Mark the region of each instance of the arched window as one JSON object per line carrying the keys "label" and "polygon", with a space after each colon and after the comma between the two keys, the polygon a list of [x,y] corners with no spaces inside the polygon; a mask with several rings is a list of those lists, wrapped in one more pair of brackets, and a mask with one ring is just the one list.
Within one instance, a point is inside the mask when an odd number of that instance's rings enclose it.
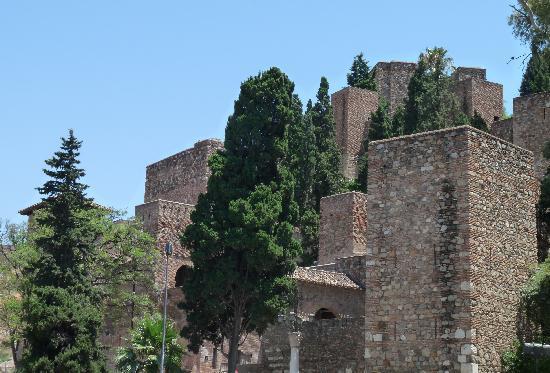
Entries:
{"label": "arched window", "polygon": [[326,308],[320,308],[315,314],[315,318],[316,320],[327,319],[332,319],[336,318],[336,315],[331,311]]}
{"label": "arched window", "polygon": [[183,284],[186,278],[188,277],[190,269],[187,265],[183,265],[177,270],[175,278],[175,286],[180,288]]}

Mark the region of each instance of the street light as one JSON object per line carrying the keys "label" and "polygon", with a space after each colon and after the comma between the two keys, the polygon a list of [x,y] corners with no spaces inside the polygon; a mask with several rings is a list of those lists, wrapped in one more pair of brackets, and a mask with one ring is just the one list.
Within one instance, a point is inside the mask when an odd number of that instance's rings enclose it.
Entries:
{"label": "street light", "polygon": [[167,308],[167,289],[168,267],[168,256],[172,255],[173,251],[173,247],[171,243],[167,242],[164,249],[165,257],[164,282],[164,300],[163,323],[162,346],[161,359],[159,372],[164,373],[165,348],[166,340],[165,342],[166,334],[166,330]]}

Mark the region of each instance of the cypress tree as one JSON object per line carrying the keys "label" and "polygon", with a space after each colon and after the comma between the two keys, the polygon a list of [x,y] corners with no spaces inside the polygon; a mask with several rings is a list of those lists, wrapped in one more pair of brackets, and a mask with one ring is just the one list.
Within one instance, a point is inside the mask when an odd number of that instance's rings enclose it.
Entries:
{"label": "cypress tree", "polygon": [[451,78],[449,73],[452,67],[452,60],[447,57],[447,51],[442,48],[434,48],[420,54],[419,61],[408,87],[408,97],[405,104],[405,111],[403,121],[403,128],[404,134],[411,134],[461,125],[470,123],[468,117],[462,112],[456,96],[451,89]]}
{"label": "cypress tree", "polygon": [[354,58],[350,71],[347,75],[347,82],[349,86],[354,87],[375,91],[377,89],[376,84],[374,77],[374,71],[370,69],[368,65],[368,61],[364,59],[363,53],[361,53]]}
{"label": "cypress tree", "polygon": [[524,73],[522,82],[520,88],[520,95],[523,96],[531,94],[550,91],[550,48],[545,48],[541,50],[536,46],[533,46],[531,56],[526,69]]}
{"label": "cypress tree", "polygon": [[90,222],[95,218],[91,201],[85,194],[87,186],[79,181],[85,174],[84,170],[78,167],[80,161],[78,159],[81,142],[77,140],[71,130],[67,139],[63,138],[61,150],[45,163],[50,167],[43,172],[50,178],[38,191],[43,195],[43,208],[37,212],[33,226],[32,242],[39,255],[25,267],[25,282],[23,286],[22,318],[25,325],[23,334],[27,342],[22,365],[25,372],[105,372],[104,360],[97,340],[102,319],[100,308],[101,298],[89,279],[88,266],[94,250],[94,240],[97,236],[97,227]]}
{"label": "cypress tree", "polygon": [[311,110],[311,118],[313,125],[315,134],[317,153],[317,164],[313,189],[315,205],[313,207],[319,213],[320,198],[341,192],[343,188],[344,178],[340,169],[341,155],[336,141],[335,122],[329,92],[329,84],[326,78],[322,76],[316,97],[317,99]]}
{"label": "cypress tree", "polygon": [[228,372],[235,373],[239,341],[242,335],[254,331],[261,333],[278,314],[289,307],[294,286],[288,275],[294,270],[296,260],[301,254],[300,245],[293,237],[293,226],[296,222],[297,209],[293,194],[294,182],[285,160],[288,149],[287,132],[289,125],[301,121],[301,110],[297,96],[293,95],[294,85],[277,67],[242,82],[240,93],[226,127],[224,149],[213,155],[209,162],[212,174],[208,181],[207,192],[201,195],[191,217],[192,223],[186,228],[182,240],[190,250],[193,268],[183,287],[186,299],[181,306],[186,311],[188,324],[182,331],[192,351],[197,351],[205,339],[219,345],[225,337],[229,340]]}

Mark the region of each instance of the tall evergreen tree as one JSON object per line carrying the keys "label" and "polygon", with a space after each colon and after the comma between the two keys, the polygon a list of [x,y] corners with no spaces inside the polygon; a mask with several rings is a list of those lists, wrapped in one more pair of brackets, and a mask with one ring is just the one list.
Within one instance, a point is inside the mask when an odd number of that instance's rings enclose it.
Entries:
{"label": "tall evergreen tree", "polygon": [[26,342],[26,347],[22,363],[23,371],[34,372],[98,372],[105,371],[103,356],[97,340],[102,319],[100,308],[100,296],[89,280],[88,264],[93,252],[93,243],[97,236],[96,226],[89,222],[93,218],[91,200],[85,194],[87,187],[79,181],[85,174],[83,169],[79,168],[79,149],[81,145],[71,130],[67,139],[63,138],[61,150],[45,163],[51,168],[43,170],[50,179],[38,190],[43,196],[43,207],[36,215],[32,242],[38,251],[38,257],[25,268],[26,281],[23,287],[22,318],[26,327],[23,332]]}
{"label": "tall evergreen tree", "polygon": [[347,82],[349,86],[354,87],[375,91],[377,89],[376,84],[374,77],[374,71],[370,69],[368,65],[368,61],[364,59],[363,53],[361,53],[355,57],[350,70],[350,73],[347,74]]}
{"label": "tall evergreen tree", "polygon": [[288,150],[287,130],[290,124],[301,120],[301,109],[293,92],[294,84],[278,68],[273,68],[245,81],[227,124],[223,150],[212,156],[209,163],[213,174],[209,179],[206,193],[201,195],[191,217],[192,222],[185,231],[182,240],[189,247],[194,266],[183,287],[186,298],[182,305],[187,314],[188,325],[181,332],[189,341],[189,349],[196,351],[205,339],[218,345],[226,337],[229,341],[228,372],[235,373],[239,340],[244,334],[254,331],[261,333],[276,316],[290,305],[294,284],[288,276],[294,269],[301,250],[299,242],[293,239],[293,226],[296,222],[297,209],[293,194],[294,183],[285,163],[285,156]]}
{"label": "tall evergreen tree", "polygon": [[531,56],[526,69],[524,73],[522,82],[520,88],[520,95],[523,96],[535,93],[546,92],[550,92],[550,47],[547,47],[542,50],[533,44]]}
{"label": "tall evergreen tree", "polygon": [[317,153],[317,164],[313,191],[315,204],[314,209],[319,212],[320,199],[326,196],[341,192],[343,188],[344,178],[340,170],[341,155],[336,141],[335,122],[329,92],[329,84],[326,78],[322,77],[316,97],[317,99],[311,110],[312,120],[315,134]]}
{"label": "tall evergreen tree", "polygon": [[452,92],[450,72],[452,65],[452,60],[447,57],[447,51],[441,47],[428,50],[420,55],[416,70],[412,77],[408,87],[408,96],[406,100],[403,127],[404,134],[411,134],[461,125],[468,124],[469,120],[461,109],[456,95]]}
{"label": "tall evergreen tree", "polygon": [[[363,193],[367,193],[368,166],[368,150],[369,142],[400,136],[402,133],[401,122],[392,118],[389,111],[389,104],[384,98],[380,98],[378,109],[372,113],[370,127],[367,136],[363,139],[362,150],[358,163],[358,176],[353,188],[363,192]],[[398,112],[402,112],[400,108]],[[401,118],[398,116],[394,118]]]}
{"label": "tall evergreen tree", "polygon": [[340,153],[335,137],[335,125],[329,93],[329,85],[326,78],[322,76],[315,104],[309,100],[306,107],[306,111],[302,122],[292,124],[289,133],[289,150],[290,168],[296,181],[296,199],[299,209],[299,220],[298,227],[301,233],[303,253],[301,265],[311,265],[318,257],[318,236],[320,201],[322,197],[338,193],[343,190],[344,179],[340,169]]}

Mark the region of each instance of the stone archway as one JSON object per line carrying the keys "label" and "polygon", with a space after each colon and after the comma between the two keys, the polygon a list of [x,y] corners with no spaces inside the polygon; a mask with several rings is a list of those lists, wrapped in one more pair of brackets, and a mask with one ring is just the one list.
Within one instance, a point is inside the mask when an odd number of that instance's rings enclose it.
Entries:
{"label": "stone archway", "polygon": [[191,269],[190,267],[186,265],[182,265],[177,271],[175,277],[175,287],[181,287],[188,276]]}
{"label": "stone archway", "polygon": [[330,319],[334,319],[336,318],[336,314],[328,309],[326,308],[320,308],[315,314],[314,316],[316,320]]}

